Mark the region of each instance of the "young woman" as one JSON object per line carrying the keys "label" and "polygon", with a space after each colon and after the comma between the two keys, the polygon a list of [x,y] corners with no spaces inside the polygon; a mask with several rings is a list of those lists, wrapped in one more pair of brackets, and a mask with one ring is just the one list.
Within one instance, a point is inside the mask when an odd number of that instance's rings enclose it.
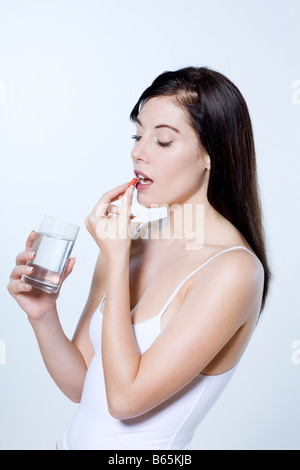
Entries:
{"label": "young woman", "polygon": [[[266,257],[256,172],[255,154],[251,124],[246,104],[238,89],[223,75],[206,68],[191,67],[160,75],[142,95],[130,115],[137,127],[132,155],[138,202],[145,207],[164,206],[168,208],[168,217],[134,228],[131,212],[133,187],[126,183],[105,193],[85,221],[88,230],[100,248],[89,296],[72,341],[64,335],[56,309],[57,295],[43,293],[22,282],[26,261],[35,259],[31,249],[35,233],[30,233],[25,250],[19,255],[7,289],[27,314],[35,333],[47,368],[61,390],[72,400],[80,404],[73,421],[57,445],[61,449],[187,449],[196,428],[220,395],[231,378],[250,339],[266,300],[270,275]],[[73,257],[69,262],[65,277],[71,273],[75,261]],[[193,242],[190,235],[196,231],[200,237]],[[121,197],[120,207],[111,203]]]}

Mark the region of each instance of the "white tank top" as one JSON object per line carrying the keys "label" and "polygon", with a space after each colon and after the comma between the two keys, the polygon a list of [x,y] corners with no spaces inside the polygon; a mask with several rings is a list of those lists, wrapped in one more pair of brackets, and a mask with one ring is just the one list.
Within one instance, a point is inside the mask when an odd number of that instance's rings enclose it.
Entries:
{"label": "white tank top", "polygon": [[[236,369],[237,365],[227,372],[219,375],[206,375],[200,374],[181,390],[161,404],[142,415],[131,419],[119,420],[112,417],[108,411],[102,362],[101,347],[102,314],[100,309],[104,299],[103,297],[100,306],[92,317],[90,325],[90,338],[95,350],[95,355],[88,369],[82,395],[81,402],[70,426],[63,435],[59,443],[59,448],[63,450],[141,450],[145,449],[154,450],[183,450],[188,449],[195,430],[224,390]],[[232,250],[243,249],[255,256],[251,251],[241,246],[236,246],[229,249],[221,251],[197,268],[180,283],[161,310],[157,315],[145,321],[133,324],[133,328],[140,353],[144,353],[161,333],[161,320],[164,312],[179,290],[186,281],[213,259],[221,254]]]}

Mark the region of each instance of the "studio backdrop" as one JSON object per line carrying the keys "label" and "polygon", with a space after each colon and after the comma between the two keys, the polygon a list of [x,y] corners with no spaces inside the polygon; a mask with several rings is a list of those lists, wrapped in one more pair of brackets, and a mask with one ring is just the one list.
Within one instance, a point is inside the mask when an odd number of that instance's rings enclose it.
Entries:
{"label": "studio backdrop", "polygon": [[[154,0],[148,1],[130,0],[0,0],[0,208],[1,212],[0,317],[0,449],[51,449],[72,419],[77,407],[64,396],[52,381],[43,364],[34,335],[25,314],[11,297],[6,288],[16,255],[22,250],[30,230],[37,229],[44,213],[79,225],[80,229],[73,253],[77,260],[74,270],[63,286],[58,302],[58,308],[64,331],[71,338],[86,301],[98,252],[97,246],[85,228],[84,221],[103,193],[133,177],[131,156],[133,127],[129,119],[130,111],[143,90],[161,73],[190,65],[210,67],[224,74],[236,84],[246,99],[252,119],[256,146],[258,172],[268,251],[273,278],[267,304],[250,344],[229,386],[196,432],[191,449],[300,449],[300,403],[299,217],[300,133],[300,0]],[[153,215],[138,207],[134,200],[137,221]]]}

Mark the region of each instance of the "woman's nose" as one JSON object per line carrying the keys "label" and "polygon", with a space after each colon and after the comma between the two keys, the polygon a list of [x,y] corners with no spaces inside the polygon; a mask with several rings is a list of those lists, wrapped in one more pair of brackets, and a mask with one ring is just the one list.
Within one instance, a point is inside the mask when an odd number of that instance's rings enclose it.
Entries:
{"label": "woman's nose", "polygon": [[148,154],[145,142],[142,143],[141,141],[137,142],[136,142],[134,147],[131,153],[131,156],[133,160],[142,160],[146,162],[148,162],[149,161]]}

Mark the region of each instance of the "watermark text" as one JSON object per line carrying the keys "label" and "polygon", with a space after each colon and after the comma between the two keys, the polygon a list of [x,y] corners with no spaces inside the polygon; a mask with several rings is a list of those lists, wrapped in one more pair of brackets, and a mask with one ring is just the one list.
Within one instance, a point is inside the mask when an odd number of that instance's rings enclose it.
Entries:
{"label": "watermark text", "polygon": [[299,365],[300,363],[300,340],[294,340],[291,346],[294,351],[292,354],[291,359],[292,363],[295,365]]}
{"label": "watermark text", "polygon": [[[133,235],[133,239],[155,239],[168,240],[173,239],[185,241],[185,250],[198,250],[204,247],[204,204],[174,204],[171,206],[163,205],[167,210],[167,217],[164,218],[159,230],[153,230],[149,229],[146,233],[139,230]],[[118,223],[118,218],[114,213],[108,214],[104,203],[103,206],[98,208],[99,214],[103,213],[107,216],[98,222],[96,229],[97,236],[101,239],[126,239],[132,235],[129,233],[130,227],[128,227],[128,234],[123,225]],[[158,205],[151,205],[151,208],[157,209]],[[150,219],[145,221],[149,223]]]}
{"label": "watermark text", "polygon": [[292,89],[296,90],[292,93],[291,98],[293,104],[298,105],[300,104],[300,80],[294,80],[292,84]]}
{"label": "watermark text", "polygon": [[4,81],[2,80],[0,80],[0,104],[6,104],[6,85]]}
{"label": "watermark text", "polygon": [[0,340],[0,365],[5,365],[6,363],[6,345],[4,341]]}

